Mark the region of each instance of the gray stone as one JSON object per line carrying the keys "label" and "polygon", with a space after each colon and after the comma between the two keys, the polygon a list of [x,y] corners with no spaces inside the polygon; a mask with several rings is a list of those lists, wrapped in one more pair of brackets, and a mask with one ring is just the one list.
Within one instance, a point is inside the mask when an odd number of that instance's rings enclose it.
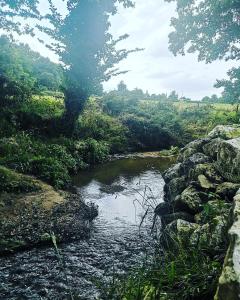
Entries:
{"label": "gray stone", "polygon": [[210,142],[203,146],[203,152],[212,159],[215,160],[217,159],[217,156],[219,149],[220,146],[223,141],[223,139],[217,138],[210,141]]}
{"label": "gray stone", "polygon": [[163,226],[165,226],[174,221],[179,219],[184,220],[190,222],[194,222],[194,216],[188,213],[184,212],[173,212],[175,213],[167,214],[162,216],[161,219]]}
{"label": "gray stone", "polygon": [[218,185],[216,190],[216,194],[217,194],[221,197],[229,201],[232,201],[235,195],[240,187],[240,183],[225,182],[223,183]]}
{"label": "gray stone", "polygon": [[232,126],[224,125],[219,125],[215,127],[208,135],[209,138],[215,138],[219,137],[223,139],[231,139],[235,138],[240,137],[240,125],[230,125]]}
{"label": "gray stone", "polygon": [[240,182],[240,138],[230,140],[221,142],[221,143],[218,149],[216,167],[222,176],[226,179],[231,182]]}
{"label": "gray stone", "polygon": [[177,164],[176,164],[172,167],[167,170],[163,173],[163,177],[166,183],[170,182],[171,180],[175,178],[180,177],[181,164],[179,163]]}
{"label": "gray stone", "polygon": [[197,165],[192,169],[190,170],[189,174],[189,178],[192,180],[197,180],[199,175],[204,175],[212,182],[217,183],[221,183],[223,182],[223,178],[215,168],[213,163],[207,163],[203,164],[199,164]]}
{"label": "gray stone", "polygon": [[198,182],[201,188],[207,190],[214,190],[215,186],[216,185],[209,181],[209,180],[205,175],[202,174],[198,176]]}
{"label": "gray stone", "polygon": [[230,243],[225,260],[223,270],[221,275],[219,279],[219,283],[217,291],[214,300],[239,300],[240,298],[240,194],[237,194],[234,198],[234,207],[233,220],[233,224],[229,231],[229,237]]}
{"label": "gray stone", "polygon": [[198,224],[192,223],[184,220],[178,219],[177,219],[166,226],[162,232],[160,239],[160,242],[163,247],[171,250],[178,249],[179,246],[189,246],[189,238],[194,231],[200,227]]}
{"label": "gray stone", "polygon": [[186,177],[191,179],[191,173],[194,168],[199,164],[203,164],[211,162],[210,161],[209,157],[202,153],[195,153],[187,159],[181,164],[181,173],[185,175]]}
{"label": "gray stone", "polygon": [[208,138],[204,138],[200,139],[193,141],[188,144],[182,149],[181,150],[178,159],[179,162],[181,162],[185,160],[191,156],[196,153],[202,152],[202,148],[206,143],[210,141],[210,139]]}
{"label": "gray stone", "polygon": [[195,187],[191,186],[189,186],[184,190],[180,196],[175,199],[175,207],[180,210],[188,212],[192,214],[194,214],[200,212],[202,209],[203,202],[202,200],[202,196],[203,194],[198,191]]}
{"label": "gray stone", "polygon": [[156,208],[155,209],[155,214],[159,215],[160,216],[167,214],[169,214],[173,212],[173,208],[171,204],[167,202],[163,202],[159,204],[158,204]]}
{"label": "gray stone", "polygon": [[166,202],[170,202],[174,201],[174,200],[176,196],[181,194],[182,192],[186,187],[187,181],[186,183],[186,179],[183,175],[183,177],[175,178],[170,181],[166,186],[165,184],[164,190],[165,194],[164,195],[164,199]]}

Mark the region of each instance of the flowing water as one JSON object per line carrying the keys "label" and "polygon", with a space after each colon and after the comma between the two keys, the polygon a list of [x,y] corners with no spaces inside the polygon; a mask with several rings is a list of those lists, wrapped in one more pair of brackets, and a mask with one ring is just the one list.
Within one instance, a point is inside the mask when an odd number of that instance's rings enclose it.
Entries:
{"label": "flowing water", "polygon": [[90,239],[60,245],[61,260],[53,247],[37,248],[6,257],[0,259],[0,299],[14,299],[19,300],[23,299],[40,300],[50,299],[54,300],[73,299],[98,299],[99,291],[103,289],[103,284],[111,281],[117,275],[124,274],[150,260],[154,250],[155,241],[154,234],[151,234],[154,214],[153,209],[162,200],[164,183],[161,174],[175,159],[167,158],[141,157],[132,157],[113,161],[97,167],[91,170],[79,173],[73,180],[78,189],[80,194],[87,202],[92,202],[99,207],[99,215],[93,224]]}

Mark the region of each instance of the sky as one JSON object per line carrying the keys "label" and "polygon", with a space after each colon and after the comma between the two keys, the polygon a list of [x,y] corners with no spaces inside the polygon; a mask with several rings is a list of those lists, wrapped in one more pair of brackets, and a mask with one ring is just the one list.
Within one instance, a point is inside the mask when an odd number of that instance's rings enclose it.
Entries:
{"label": "sky", "polygon": [[[127,49],[144,48],[144,51],[131,54],[123,61],[119,64],[120,70],[129,70],[128,73],[113,78],[104,85],[105,90],[113,90],[122,79],[125,82],[130,90],[138,87],[150,93],[165,93],[169,94],[172,90],[176,90],[180,96],[189,97],[194,100],[199,100],[206,95],[217,94],[221,94],[221,89],[216,89],[213,86],[217,79],[226,78],[226,73],[230,68],[234,66],[234,62],[216,61],[210,64],[206,64],[197,60],[197,54],[186,54],[186,56],[180,56],[175,57],[168,49],[168,35],[172,30],[170,23],[171,18],[176,14],[175,9],[175,3],[169,3],[162,0],[136,0],[135,8],[131,8],[125,9],[120,6],[118,14],[111,18],[111,32],[116,38],[121,35],[128,33],[130,36],[127,40],[123,41],[120,46]],[[48,56],[52,61],[57,61],[57,57],[35,40],[27,38],[22,38],[22,41],[27,42],[33,50],[40,52],[44,56]],[[42,7],[44,7],[46,0],[42,0]]]}

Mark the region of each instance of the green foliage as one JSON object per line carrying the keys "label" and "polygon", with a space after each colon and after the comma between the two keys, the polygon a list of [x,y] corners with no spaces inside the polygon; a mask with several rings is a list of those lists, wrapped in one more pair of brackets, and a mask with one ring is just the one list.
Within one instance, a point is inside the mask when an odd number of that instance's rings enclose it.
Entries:
{"label": "green foliage", "polygon": [[132,273],[132,275],[114,281],[109,288],[103,291],[103,299],[123,299],[127,300],[138,299],[157,299],[172,300],[179,299],[183,300],[198,299],[212,299],[216,289],[218,277],[221,271],[221,258],[215,258],[215,260],[211,260],[208,256],[203,253],[200,253],[198,249],[187,249],[179,248],[177,252],[162,252],[157,256],[155,258],[151,265],[147,264]]}
{"label": "green foliage", "polygon": [[176,55],[177,53],[184,55],[186,48],[188,53],[199,52],[199,60],[204,60],[207,62],[211,62],[217,59],[225,58],[228,59],[240,59],[240,53],[238,45],[240,34],[239,9],[239,0],[223,1],[211,1],[205,0],[201,1],[191,0],[165,0],[168,2],[175,1],[177,4],[177,8],[178,16],[173,18],[170,24],[174,27],[175,31],[170,34],[170,50]]}
{"label": "green foliage", "polygon": [[25,103],[21,106],[20,111],[26,114],[31,114],[42,118],[43,119],[50,119],[58,117],[61,117],[64,111],[64,104],[63,99],[54,97],[55,96],[42,96],[38,95],[40,96],[33,96],[32,99]]}
{"label": "green foliage", "polygon": [[0,155],[0,163],[19,172],[36,175],[39,178],[45,180],[50,183],[59,188],[66,186],[70,181],[70,173],[76,171],[77,165],[74,159],[64,146],[55,144],[45,143],[27,134],[21,133],[9,138],[1,138]]}
{"label": "green foliage", "polygon": [[94,164],[103,162],[107,157],[109,153],[109,147],[107,143],[103,141],[99,141],[99,142],[91,138],[88,138],[88,139],[78,142],[77,146],[79,153],[85,162],[90,164]]}
{"label": "green foliage", "polygon": [[54,38],[54,42],[50,46],[59,56],[61,60],[67,68],[65,70],[66,81],[65,92],[65,108],[66,106],[65,121],[66,131],[71,134],[73,132],[75,124],[86,100],[93,94],[102,94],[102,82],[109,80],[111,77],[121,73],[115,66],[130,53],[139,50],[137,49],[133,50],[117,49],[116,45],[121,41],[127,38],[129,35],[122,35],[115,41],[109,30],[110,26],[109,17],[117,13],[117,3],[123,3],[125,7],[132,6],[131,0],[104,0],[100,2],[97,0],[88,0],[84,1],[68,1],[68,15],[64,18],[59,14],[57,8],[51,2],[50,9],[49,20],[55,29],[47,28],[43,26],[38,27]]}
{"label": "green foliage", "polygon": [[76,136],[85,139],[92,138],[98,141],[105,141],[109,145],[111,153],[121,152],[125,150],[127,146],[127,137],[126,139],[127,129],[119,120],[110,116],[102,111],[102,109],[98,99],[94,98],[90,98],[87,103],[78,123],[77,128],[75,131]]}
{"label": "green foliage", "polygon": [[23,102],[30,98],[31,94],[37,91],[38,92],[42,90],[59,90],[61,85],[63,85],[63,73],[60,66],[51,62],[48,58],[44,58],[38,53],[34,52],[26,45],[13,43],[5,36],[0,36],[0,85],[1,89],[0,98],[2,105],[13,105],[17,102]]}
{"label": "green foliage", "polygon": [[218,88],[223,87],[224,89],[223,96],[225,100],[225,102],[232,103],[238,103],[239,105],[240,99],[240,68],[233,68],[229,71],[228,72],[229,80],[223,79],[225,80],[217,80],[217,82],[214,86]]}
{"label": "green foliage", "polygon": [[14,193],[29,192],[38,191],[41,187],[29,177],[20,174],[13,171],[2,166],[0,166],[0,192],[7,192]]}

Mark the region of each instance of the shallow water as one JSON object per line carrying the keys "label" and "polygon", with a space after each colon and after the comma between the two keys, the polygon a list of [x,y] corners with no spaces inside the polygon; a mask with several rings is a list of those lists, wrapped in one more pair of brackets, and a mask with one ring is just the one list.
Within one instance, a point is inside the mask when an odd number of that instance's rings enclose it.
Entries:
{"label": "shallow water", "polygon": [[93,222],[91,237],[87,240],[74,242],[60,246],[61,260],[52,247],[34,249],[0,259],[0,299],[71,299],[70,294],[74,294],[74,299],[97,299],[104,283],[109,282],[118,274],[123,274],[150,260],[154,250],[156,230],[152,235],[153,213],[154,207],[162,200],[164,183],[161,174],[175,159],[146,157],[116,160],[97,167],[93,169],[79,173],[73,180],[78,189],[80,194],[87,202],[92,202],[99,206],[99,217]]}

